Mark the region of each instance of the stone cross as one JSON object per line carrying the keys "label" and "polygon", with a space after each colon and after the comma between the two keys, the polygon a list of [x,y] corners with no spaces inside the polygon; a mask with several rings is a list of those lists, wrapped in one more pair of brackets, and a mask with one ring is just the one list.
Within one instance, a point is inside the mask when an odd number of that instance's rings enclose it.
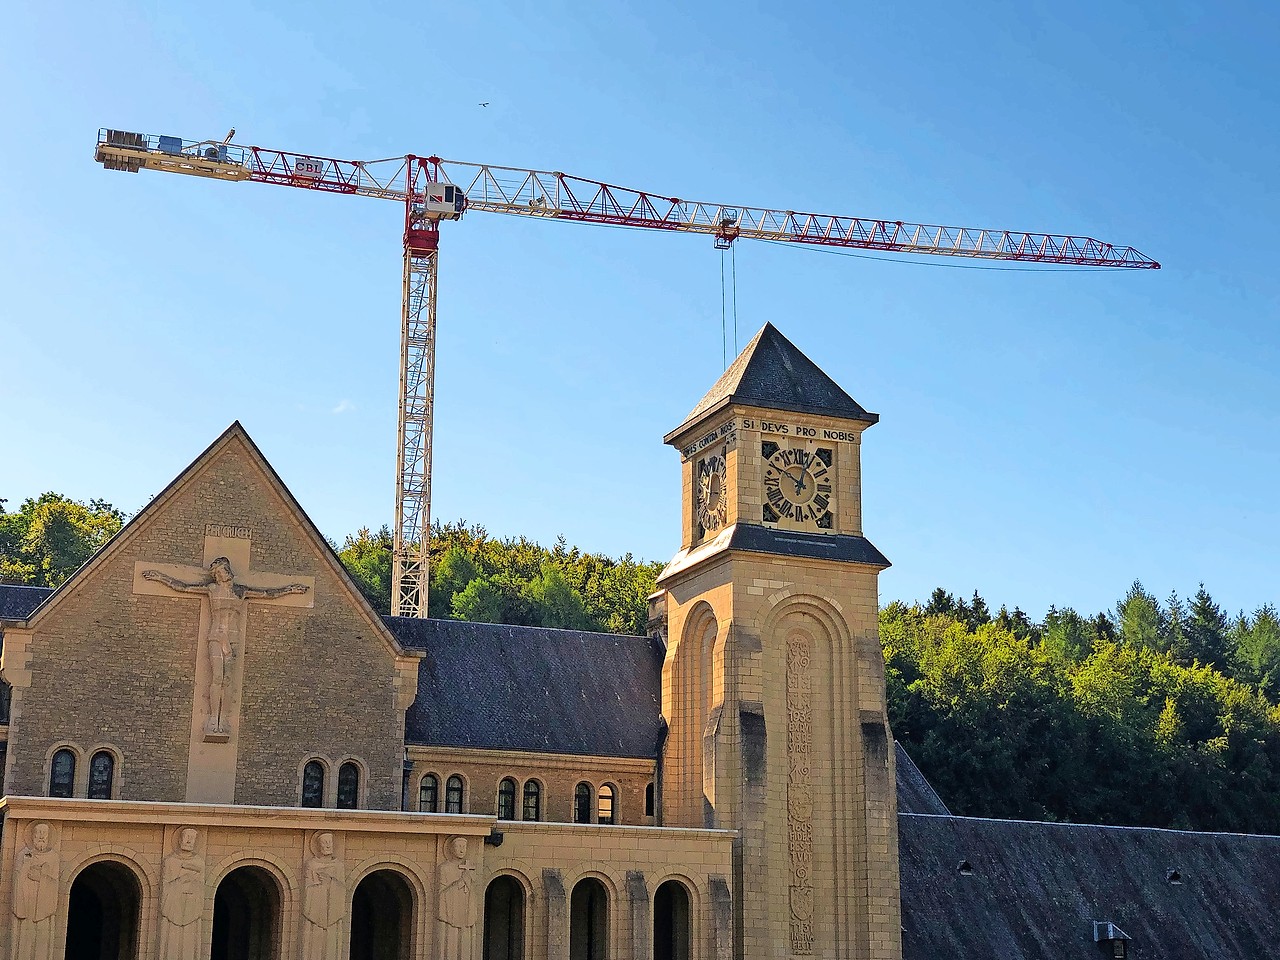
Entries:
{"label": "stone cross", "polygon": [[[200,622],[196,645],[195,683],[199,694],[194,698],[191,764],[188,781],[188,800],[227,801],[235,783],[225,783],[228,770],[234,775],[234,742],[229,756],[199,748],[199,744],[215,745],[233,742],[237,731],[240,681],[243,674],[236,664],[243,661],[249,603],[306,608],[314,607],[314,578],[256,571],[250,568],[251,533],[247,528],[211,523],[206,526],[202,566],[141,561],[134,563],[133,592],[140,595],[195,598],[200,600]],[[213,781],[223,782],[213,789]]]}

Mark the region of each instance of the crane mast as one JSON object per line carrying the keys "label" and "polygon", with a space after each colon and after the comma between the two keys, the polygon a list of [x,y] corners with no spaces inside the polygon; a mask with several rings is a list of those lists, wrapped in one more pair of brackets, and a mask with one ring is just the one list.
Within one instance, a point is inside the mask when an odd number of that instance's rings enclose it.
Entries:
{"label": "crane mast", "polygon": [[927,224],[683,200],[560,173],[411,155],[370,161],[351,161],[230,143],[230,139],[199,141],[102,128],[94,156],[106,169],[135,172],[145,169],[237,182],[249,181],[397,201],[404,207],[400,379],[392,596],[392,614],[425,619],[428,611],[436,314],[440,220],[457,220],[466,212],[484,212],[706,235],[722,250],[741,238],[911,254],[1099,267],[1159,270],[1159,263],[1135,250],[1086,237]]}

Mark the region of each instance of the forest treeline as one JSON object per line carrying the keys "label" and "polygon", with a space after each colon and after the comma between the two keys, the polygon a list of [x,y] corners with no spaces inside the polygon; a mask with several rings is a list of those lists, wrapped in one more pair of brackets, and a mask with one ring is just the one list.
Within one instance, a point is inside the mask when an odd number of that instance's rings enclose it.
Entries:
{"label": "forest treeline", "polygon": [[1275,705],[1280,664],[1280,623],[1271,604],[1229,618],[1202,585],[1188,603],[1174,595],[1163,604],[1136,581],[1110,611],[1086,617],[1071,609],[1051,609],[1042,623],[1034,623],[1020,610],[991,613],[980,595],[962,602],[939,588],[925,604],[890,603],[879,614],[892,729],[954,813],[973,816],[1103,823],[1280,834],[1280,710]]}
{"label": "forest treeline", "polygon": [[[1186,600],[1174,593],[1162,601],[1135,581],[1108,611],[1087,615],[1054,606],[1039,623],[1018,608],[993,611],[978,593],[961,599],[939,587],[924,603],[891,602],[879,612],[891,721],[896,734],[955,814],[1280,834],[1280,616],[1271,604],[1228,615],[1202,585]],[[636,634],[645,630],[646,602],[662,565],[584,552],[560,539],[550,548],[524,538],[495,538],[485,528],[460,522],[435,525],[432,533],[430,603],[433,616]],[[0,582],[57,586],[121,527],[126,515],[102,500],[83,503],[50,492],[8,512],[0,499]],[[334,548],[376,610],[390,612],[391,536],[385,527],[377,532],[362,528]]]}
{"label": "forest treeline", "polygon": [[[662,564],[637,561],[629,554],[617,560],[569,546],[562,536],[551,549],[524,538],[494,538],[483,527],[459,522],[433,525],[430,547],[429,609],[432,616],[476,621],[643,635],[647,617],[647,597],[653,592]],[[390,612],[392,544],[391,532],[385,526],[375,534],[364,528],[344,540],[338,555],[360,585],[362,591],[380,613]]]}

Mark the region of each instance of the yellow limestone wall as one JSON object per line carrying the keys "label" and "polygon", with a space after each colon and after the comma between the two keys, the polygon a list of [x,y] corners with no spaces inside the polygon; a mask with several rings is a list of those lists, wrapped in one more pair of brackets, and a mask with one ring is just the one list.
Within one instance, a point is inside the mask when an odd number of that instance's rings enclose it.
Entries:
{"label": "yellow limestone wall", "polygon": [[[474,870],[472,889],[474,919],[462,960],[481,960],[485,889],[496,876],[513,876],[525,891],[524,956],[530,960],[569,960],[569,904],[575,884],[587,876],[600,880],[608,894],[608,957],[641,959],[652,956],[652,899],[659,885],[669,879],[683,883],[691,898],[692,960],[731,960],[732,910],[729,900],[733,834],[721,831],[539,823],[501,823],[485,816],[318,810],[9,797],[0,802],[5,819],[0,849],[0,957],[17,957],[14,906],[15,874],[36,824],[46,824],[58,878],[56,906],[47,951],[31,960],[62,958],[65,947],[70,887],[79,873],[92,864],[107,860],[131,870],[141,889],[138,960],[159,960],[164,861],[174,850],[179,832],[190,827],[197,832],[196,854],[203,859],[204,906],[200,918],[200,957],[208,957],[215,896],[220,880],[240,865],[258,866],[271,875],[281,892],[279,960],[304,960],[302,902],[306,885],[306,863],[318,834],[331,833],[348,909],[357,884],[375,870],[392,869],[406,881],[413,898],[409,956],[419,960],[443,958],[439,920],[439,870],[455,837],[467,838],[467,862]],[[350,912],[341,918],[343,938],[350,936]],[[501,832],[500,846],[483,842],[496,830]]]}
{"label": "yellow limestone wall", "polygon": [[[725,550],[678,569],[663,580],[668,645],[663,674],[663,711],[670,728],[661,766],[661,823],[740,829],[735,866],[739,955],[754,960],[797,958],[896,960],[901,955],[897,860],[895,774],[886,714],[883,660],[878,641],[876,566]],[[737,421],[736,429],[722,431],[720,421],[701,423],[672,445],[715,433],[726,446],[731,523],[760,517],[760,430],[742,427],[766,419],[756,410],[731,409],[721,416]],[[771,419],[795,421],[853,436],[836,446],[840,497],[835,533],[861,535],[860,480],[857,439],[864,424],[773,414]],[[696,548],[693,512],[686,499],[685,548]],[[686,497],[693,496],[692,455],[684,464]]]}

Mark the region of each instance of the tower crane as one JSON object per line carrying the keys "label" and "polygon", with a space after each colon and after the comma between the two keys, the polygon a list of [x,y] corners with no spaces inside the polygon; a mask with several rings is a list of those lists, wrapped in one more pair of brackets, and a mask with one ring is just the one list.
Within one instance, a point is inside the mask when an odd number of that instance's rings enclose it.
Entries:
{"label": "tower crane", "polygon": [[398,449],[393,554],[392,612],[398,616],[427,617],[437,282],[440,223],[475,211],[706,235],[723,251],[741,238],[899,253],[1098,267],[1159,269],[1159,263],[1133,249],[1085,237],[937,225],[683,200],[562,173],[412,155],[369,161],[353,161],[231,143],[235,128],[224,139],[195,141],[110,129],[100,129],[94,158],[107,169],[137,173],[144,169],[230,181],[247,181],[395,201],[403,205],[403,251]]}

